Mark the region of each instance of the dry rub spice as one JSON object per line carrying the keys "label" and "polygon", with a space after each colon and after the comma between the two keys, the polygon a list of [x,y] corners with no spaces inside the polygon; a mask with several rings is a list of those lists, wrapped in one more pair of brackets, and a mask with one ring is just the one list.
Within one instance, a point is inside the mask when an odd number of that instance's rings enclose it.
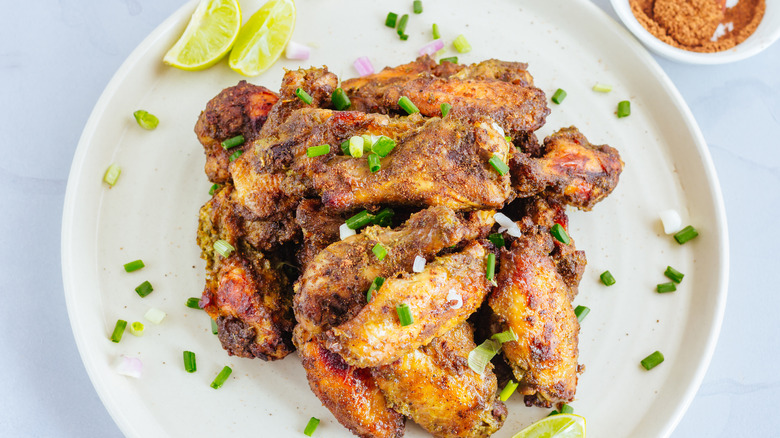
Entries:
{"label": "dry rub spice", "polygon": [[745,40],[755,31],[764,15],[765,7],[765,0],[738,0],[735,5],[733,1],[713,0],[630,0],[630,5],[633,13],[642,26],[660,40],[675,47],[696,52],[716,52],[730,49]]}

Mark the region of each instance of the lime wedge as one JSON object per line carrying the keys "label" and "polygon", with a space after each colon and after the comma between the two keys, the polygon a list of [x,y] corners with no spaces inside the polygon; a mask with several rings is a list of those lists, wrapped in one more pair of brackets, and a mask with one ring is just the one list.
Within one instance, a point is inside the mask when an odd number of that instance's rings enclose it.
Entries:
{"label": "lime wedge", "polygon": [[293,0],[270,0],[261,7],[247,22],[241,29],[229,57],[229,64],[232,69],[245,76],[257,76],[271,66],[279,57],[285,48],[292,35],[295,23],[296,11]]}
{"label": "lime wedge", "polygon": [[185,70],[201,70],[212,66],[229,52],[239,33],[242,21],[240,7],[237,0],[201,0],[193,14],[182,36],[165,55],[163,61],[167,64]]}
{"label": "lime wedge", "polygon": [[545,418],[533,424],[514,435],[513,438],[585,438],[585,418],[574,414],[557,414]]}

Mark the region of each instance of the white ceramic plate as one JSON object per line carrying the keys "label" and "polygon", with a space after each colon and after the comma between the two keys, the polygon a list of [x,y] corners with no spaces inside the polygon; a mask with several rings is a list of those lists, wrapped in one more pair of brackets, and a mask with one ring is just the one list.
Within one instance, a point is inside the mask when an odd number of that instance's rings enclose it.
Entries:
{"label": "white ceramic plate", "polygon": [[[292,40],[314,46],[309,62],[282,61],[252,82],[278,89],[284,68],[325,64],[342,77],[355,76],[351,61],[367,54],[377,69],[410,61],[430,38],[431,23],[438,23],[447,42],[463,32],[474,49],[459,60],[469,63],[493,57],[528,62],[537,84],[550,95],[560,86],[569,93],[562,105],[554,105],[540,137],[574,123],[596,144],[607,143],[618,148],[627,164],[619,186],[613,195],[587,213],[571,212],[571,233],[590,260],[575,303],[591,307],[580,334],[580,361],[588,367],[580,380],[574,412],[586,416],[591,437],[656,437],[669,435],[695,394],[714,349],[725,303],[728,253],[724,210],[716,176],[702,136],[679,93],[643,48],[621,27],[588,1],[471,1],[425,2],[425,13],[409,16],[409,40],[404,42],[382,24],[388,9],[387,2],[298,0],[298,23]],[[85,128],[72,165],[63,218],[62,255],[65,292],[74,334],[86,368],[100,396],[122,431],[129,437],[176,436],[291,436],[298,436],[311,415],[322,419],[317,436],[350,437],[310,391],[296,354],[274,363],[228,357],[211,331],[207,315],[184,306],[187,297],[199,297],[205,274],[195,241],[198,208],[208,199],[203,154],[192,128],[209,98],[242,79],[222,63],[204,72],[184,72],[162,65],[162,55],[178,37],[195,5],[188,4],[168,19],[137,48],[107,86]],[[702,233],[699,238],[681,247],[663,233],[657,220],[659,210],[674,208]],[[169,314],[159,327],[148,323],[143,338],[125,334],[121,344],[107,340],[117,319],[140,322],[149,307],[158,307]],[[518,395],[508,402],[509,417],[497,437],[508,437],[548,411],[525,407]],[[141,380],[115,374],[113,364],[121,354],[142,358],[145,367]],[[677,292],[663,295],[653,292],[668,264],[687,274]],[[140,107],[158,115],[161,125],[154,131],[141,130],[131,116]],[[657,349],[664,353],[667,361],[649,373],[641,368],[638,361]],[[110,162],[124,169],[117,185],[110,189],[100,180]],[[233,367],[233,375],[220,390],[208,386],[224,364]],[[199,371],[188,375],[182,367],[182,350],[195,351]],[[632,101],[632,116],[618,120],[615,115],[617,102],[626,99]],[[146,279],[154,285],[154,292],[142,300],[133,289]],[[148,265],[143,270],[127,274],[121,265],[140,258]],[[600,272],[610,269],[618,283],[608,288],[597,282]],[[613,84],[613,92],[604,95],[590,90],[595,82]],[[241,1],[246,17],[259,7],[260,2]],[[409,422],[407,437],[426,436]],[[393,5],[400,14],[411,8],[410,2]]]}

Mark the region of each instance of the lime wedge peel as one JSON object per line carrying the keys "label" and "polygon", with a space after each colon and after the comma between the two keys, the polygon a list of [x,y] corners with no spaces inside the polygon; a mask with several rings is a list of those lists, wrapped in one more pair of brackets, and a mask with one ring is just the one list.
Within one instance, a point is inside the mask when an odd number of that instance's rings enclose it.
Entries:
{"label": "lime wedge peel", "polygon": [[165,55],[163,61],[167,64],[185,70],[195,71],[205,69],[215,64],[229,52],[238,36],[242,21],[240,6],[237,0],[201,0],[194,12],[185,30],[180,38]]}
{"label": "lime wedge peel", "polygon": [[269,68],[280,57],[291,37],[294,29],[296,14],[296,9],[293,0],[270,0],[251,16],[241,29],[229,57],[229,65],[235,71],[246,76],[256,76]]}
{"label": "lime wedge peel", "polygon": [[536,422],[514,435],[512,438],[585,438],[586,422],[584,417],[573,414],[557,414],[545,418]]}

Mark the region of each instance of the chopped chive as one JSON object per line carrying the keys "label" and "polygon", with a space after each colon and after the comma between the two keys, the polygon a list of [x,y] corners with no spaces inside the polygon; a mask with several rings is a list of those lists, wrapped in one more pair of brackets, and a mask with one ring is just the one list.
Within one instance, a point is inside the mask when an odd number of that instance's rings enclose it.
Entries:
{"label": "chopped chive", "polygon": [[190,351],[183,351],[183,359],[185,371],[189,373],[193,373],[197,370],[196,359],[195,353]]}
{"label": "chopped chive", "polygon": [[560,414],[560,412],[556,410],[554,410],[550,412],[547,416],[548,417]]}
{"label": "chopped chive", "polygon": [[377,259],[381,261],[382,260],[387,256],[387,252],[383,245],[381,243],[377,243],[372,249],[372,251],[377,258]]}
{"label": "chopped chive", "polygon": [[116,183],[121,173],[121,167],[115,164],[111,164],[107,169],[104,175],[103,179],[109,186],[113,187]]}
{"label": "chopped chive", "polygon": [[513,143],[512,137],[508,136],[505,136],[504,139],[509,143]]}
{"label": "chopped chive", "polygon": [[680,283],[682,280],[684,276],[685,275],[670,266],[667,266],[666,270],[664,273],[664,275],[676,283]]}
{"label": "chopped chive", "polygon": [[373,217],[366,209],[360,212],[347,219],[345,222],[348,228],[355,230],[367,225],[372,221]]}
{"label": "chopped chive", "polygon": [[370,152],[373,151],[373,146],[375,142],[379,137],[369,134],[364,134],[360,136],[363,140],[363,145],[364,151]]}
{"label": "chopped chive", "polygon": [[224,149],[227,150],[240,145],[244,143],[245,139],[243,135],[238,135],[231,138],[224,140],[221,144]]}
{"label": "chopped chive", "polygon": [[307,148],[307,157],[315,157],[325,155],[330,152],[330,144],[323,144],[318,146],[314,146]]}
{"label": "chopped chive", "polygon": [[664,357],[662,353],[658,351],[655,351],[640,362],[642,366],[647,370],[649,370],[655,367],[664,361]]}
{"label": "chopped chive", "polygon": [[402,37],[405,33],[405,31],[407,24],[409,16],[408,14],[403,14],[398,22],[397,28],[397,34]]}
{"label": "chopped chive", "polygon": [[682,245],[688,241],[691,240],[699,235],[698,231],[692,226],[688,225],[680,231],[674,234],[674,237],[677,242]]}
{"label": "chopped chive", "polygon": [[450,62],[456,64],[458,63],[458,57],[456,56],[454,56],[452,57],[441,58],[438,64],[442,64],[444,62]]}
{"label": "chopped chive", "polygon": [[505,240],[502,234],[498,233],[493,233],[488,236],[488,240],[492,242],[493,244],[499,248],[503,248],[506,244]]}
{"label": "chopped chive", "polygon": [[237,150],[229,156],[229,160],[230,162],[234,162],[237,159],[243,154],[243,150]]}
{"label": "chopped chive", "polygon": [[201,308],[199,304],[200,300],[199,298],[195,297],[192,297],[188,298],[185,304],[187,307],[200,310]]}
{"label": "chopped chive", "polygon": [[311,437],[314,432],[318,426],[320,422],[320,420],[314,417],[311,417],[308,422],[304,430],[304,434],[307,436]]}
{"label": "chopped chive", "polygon": [[597,83],[592,87],[593,91],[601,92],[603,93],[607,93],[611,91],[612,90],[612,86],[607,84]]}
{"label": "chopped chive", "polygon": [[371,173],[375,173],[381,169],[381,165],[379,156],[374,153],[370,153],[367,158],[369,169]]}
{"label": "chopped chive", "polygon": [[465,53],[470,52],[472,48],[469,43],[466,39],[464,35],[460,34],[453,42],[453,45],[458,53]]}
{"label": "chopped chive", "polygon": [[409,35],[407,34],[401,34],[399,38],[403,41],[409,40],[408,39]]}
{"label": "chopped chive", "polygon": [[487,256],[487,260],[486,273],[487,280],[492,282],[494,280],[495,272],[495,254],[490,252]]}
{"label": "chopped chive", "polygon": [[145,266],[143,261],[139,259],[125,264],[124,267],[125,271],[129,273],[140,269],[144,267]]}
{"label": "chopped chive", "polygon": [[213,196],[221,187],[221,185],[217,183],[216,183],[212,185],[208,193],[209,193],[210,196]]}
{"label": "chopped chive", "polygon": [[373,292],[374,292],[380,289],[383,284],[385,280],[385,278],[381,277],[375,277],[375,278],[372,282],[366,294],[367,302],[371,301],[373,297]]}
{"label": "chopped chive", "polygon": [[144,324],[140,322],[137,321],[130,324],[129,330],[132,335],[139,337],[143,335],[144,329]]}
{"label": "chopped chive", "polygon": [[349,140],[349,155],[355,158],[359,158],[363,155],[365,143],[364,139],[360,136],[352,136]]}
{"label": "chopped chive", "polygon": [[509,168],[505,162],[500,158],[498,154],[495,154],[490,158],[489,163],[499,174],[503,176],[509,172]]}
{"label": "chopped chive", "polygon": [[450,111],[452,107],[452,105],[448,103],[442,103],[440,106],[442,116],[441,114],[442,119],[443,118],[447,116],[447,115]]}
{"label": "chopped chive", "polygon": [[230,256],[233,251],[235,251],[235,247],[233,247],[229,242],[220,239],[213,243],[213,247],[214,251],[215,251],[222,256],[226,258]]}
{"label": "chopped chive", "polygon": [[109,337],[112,342],[118,343],[120,342],[125,329],[127,325],[127,321],[119,319],[116,323],[115,327],[111,336]]}
{"label": "chopped chive", "polygon": [[377,225],[385,227],[392,225],[392,219],[394,215],[394,211],[390,208],[384,208],[379,212],[371,218],[371,223]]}
{"label": "chopped chive", "polygon": [[344,155],[351,156],[350,149],[349,151],[350,143],[349,139],[347,139],[343,141],[340,146],[342,151]]}
{"label": "chopped chive", "polygon": [[557,223],[552,226],[550,231],[554,238],[560,242],[567,245],[570,243],[570,238],[567,233],[563,226]]}
{"label": "chopped chive", "polygon": [[574,411],[573,407],[572,407],[567,404],[563,404],[560,409],[560,412],[558,413],[565,414],[572,414]]}
{"label": "chopped chive", "polygon": [[157,127],[159,122],[158,118],[154,115],[144,110],[138,110],[133,113],[134,117],[140,127],[147,130],[152,130]]}
{"label": "chopped chive", "polygon": [[351,106],[351,102],[349,98],[342,88],[338,86],[334,91],[331,97],[331,100],[335,108],[340,111],[345,109]]}
{"label": "chopped chive", "polygon": [[385,24],[387,27],[394,28],[396,27],[398,17],[397,13],[389,12],[386,17]]}
{"label": "chopped chive", "polygon": [[413,12],[416,14],[420,14],[423,12],[423,8],[422,1],[420,0],[414,0],[413,3]]}
{"label": "chopped chive", "polygon": [[503,403],[508,400],[510,396],[514,393],[519,384],[513,380],[510,380],[505,386],[500,393],[499,398]]}
{"label": "chopped chive", "polygon": [[616,281],[613,275],[608,270],[603,272],[600,276],[601,281],[604,285],[609,286],[610,286],[616,283]]}
{"label": "chopped chive", "polygon": [[666,283],[662,283],[657,285],[657,289],[656,287],[658,293],[665,293],[672,292],[676,291],[676,284],[673,282],[668,282]]}
{"label": "chopped chive", "polygon": [[559,88],[556,91],[553,95],[551,99],[554,103],[559,104],[566,98],[567,94],[565,90]]}
{"label": "chopped chive", "polygon": [[232,369],[228,366],[224,366],[224,367],[218,374],[210,385],[213,389],[218,389],[222,386],[232,373]]}
{"label": "chopped chive", "polygon": [[491,339],[501,344],[512,341],[517,341],[518,337],[513,330],[510,328],[506,330],[492,335]]}
{"label": "chopped chive", "polygon": [[393,150],[397,143],[392,139],[386,136],[382,135],[375,142],[372,147],[373,152],[382,157],[386,156]]}
{"label": "chopped chive", "polygon": [[211,328],[212,334],[217,335],[218,333],[218,326],[215,320],[214,319],[210,319],[211,324]]}
{"label": "chopped chive", "polygon": [[434,40],[437,39],[441,38],[440,30],[438,24],[434,23],[432,25],[432,36]]}
{"label": "chopped chive", "polygon": [[312,104],[313,100],[312,96],[310,95],[304,90],[302,88],[298,87],[294,92],[297,97],[303,102],[308,105]]}
{"label": "chopped chive", "polygon": [[153,290],[153,288],[150,282],[149,281],[145,281],[135,288],[136,293],[141,297],[145,297],[150,294]]}
{"label": "chopped chive", "polygon": [[618,103],[617,112],[617,117],[620,118],[626,117],[630,115],[631,113],[630,105],[630,101],[622,101]]}
{"label": "chopped chive", "polygon": [[590,311],[589,307],[578,305],[575,309],[574,311],[576,316],[578,320],[578,322],[582,322],[589,313]]}
{"label": "chopped chive", "polygon": [[403,96],[398,100],[398,105],[403,109],[410,115],[419,112],[419,110],[409,98],[405,96]]}
{"label": "chopped chive", "polygon": [[396,309],[399,319],[401,326],[408,326],[414,323],[414,319],[410,308],[407,303],[401,303],[396,305]]}

